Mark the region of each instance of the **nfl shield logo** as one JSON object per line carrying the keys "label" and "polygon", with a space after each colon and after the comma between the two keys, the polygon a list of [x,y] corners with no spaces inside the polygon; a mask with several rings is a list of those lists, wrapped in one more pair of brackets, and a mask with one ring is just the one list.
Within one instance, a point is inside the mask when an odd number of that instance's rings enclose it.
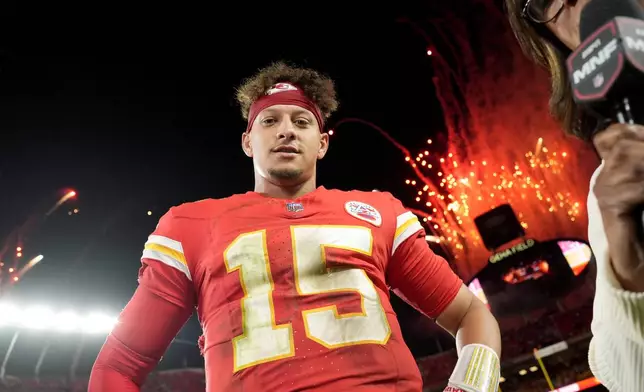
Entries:
{"label": "nfl shield logo", "polygon": [[350,201],[345,204],[345,210],[352,216],[356,218],[370,223],[377,227],[379,227],[382,223],[382,219],[381,215],[378,210],[371,206],[365,203],[357,201]]}
{"label": "nfl shield logo", "polygon": [[304,209],[302,204],[298,202],[289,202],[291,203],[287,203],[286,207],[288,212],[295,213],[300,212]]}
{"label": "nfl shield logo", "polygon": [[598,75],[593,78],[593,85],[595,88],[599,88],[603,85],[605,80],[604,77],[603,73],[599,73]]}

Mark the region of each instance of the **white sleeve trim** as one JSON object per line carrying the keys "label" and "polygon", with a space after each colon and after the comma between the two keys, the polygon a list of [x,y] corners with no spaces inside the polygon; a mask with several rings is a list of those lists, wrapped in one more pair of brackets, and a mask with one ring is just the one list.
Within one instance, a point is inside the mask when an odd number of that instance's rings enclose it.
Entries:
{"label": "white sleeve trim", "polygon": [[183,250],[183,248],[180,242],[163,236],[155,235],[150,235],[147,242],[146,242],[142,257],[155,260],[174,268],[186,275],[189,280],[192,280],[191,276]]}
{"label": "white sleeve trim", "polygon": [[401,227],[411,219],[417,219],[417,217],[412,212],[408,211],[397,217],[397,223],[396,230],[400,229]]}
{"label": "white sleeve trim", "polygon": [[150,235],[145,245],[152,243],[164,246],[171,249],[183,254],[184,252],[181,242],[163,236],[157,235]]}
{"label": "white sleeve trim", "polygon": [[394,235],[394,238],[391,255],[393,256],[400,245],[406,240],[419,231],[423,229],[417,217],[411,212],[407,211],[397,217],[397,222],[396,231]]}

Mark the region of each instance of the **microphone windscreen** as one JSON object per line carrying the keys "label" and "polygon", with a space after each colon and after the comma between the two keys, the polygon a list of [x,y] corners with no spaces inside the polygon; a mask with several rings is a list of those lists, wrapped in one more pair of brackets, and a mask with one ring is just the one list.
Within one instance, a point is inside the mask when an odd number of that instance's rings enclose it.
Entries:
{"label": "microphone windscreen", "polygon": [[581,10],[580,23],[580,38],[582,42],[586,40],[592,34],[609,21],[617,17],[627,17],[644,20],[644,8],[639,4],[637,0],[592,0]]}

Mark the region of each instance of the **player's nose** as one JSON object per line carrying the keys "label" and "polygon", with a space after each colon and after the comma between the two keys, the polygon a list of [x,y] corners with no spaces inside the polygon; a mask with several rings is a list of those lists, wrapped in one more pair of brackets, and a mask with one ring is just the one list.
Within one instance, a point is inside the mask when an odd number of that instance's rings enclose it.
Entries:
{"label": "player's nose", "polygon": [[280,139],[291,139],[295,138],[296,133],[295,132],[295,125],[290,118],[284,118],[280,123],[278,129],[277,137]]}

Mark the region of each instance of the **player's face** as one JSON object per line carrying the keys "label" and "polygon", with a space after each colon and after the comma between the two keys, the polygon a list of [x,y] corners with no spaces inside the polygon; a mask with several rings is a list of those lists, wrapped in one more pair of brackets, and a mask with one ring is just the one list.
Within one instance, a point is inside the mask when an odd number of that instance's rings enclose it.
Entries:
{"label": "player's face", "polygon": [[309,179],[314,175],[317,160],[323,158],[328,148],[328,134],[320,132],[319,126],[314,116],[310,111],[294,105],[276,105],[263,110],[256,118],[250,132],[244,134],[242,140],[242,146],[246,154],[253,159],[255,170],[257,174],[273,183],[284,185],[292,185],[301,183]]}

